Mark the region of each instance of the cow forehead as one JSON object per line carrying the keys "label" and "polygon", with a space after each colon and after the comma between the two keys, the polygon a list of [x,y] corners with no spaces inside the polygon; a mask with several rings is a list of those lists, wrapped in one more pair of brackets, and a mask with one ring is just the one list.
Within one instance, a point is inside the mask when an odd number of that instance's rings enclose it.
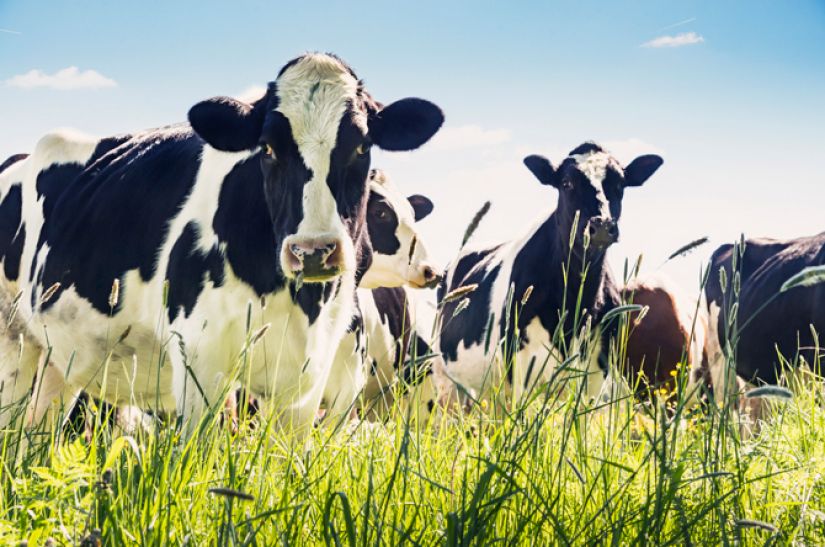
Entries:
{"label": "cow forehead", "polygon": [[[331,56],[314,54],[304,57],[287,68],[277,79],[276,91],[278,98],[277,111],[281,112],[289,121],[293,136],[300,149],[305,146],[333,148],[341,120],[350,105],[359,105],[359,83],[350,70],[339,61]],[[352,113],[352,122],[365,133],[367,132],[366,112],[356,106]]]}
{"label": "cow forehead", "polygon": [[583,154],[579,154],[570,156],[575,162],[576,168],[583,174],[584,174],[595,188],[600,191],[602,190],[602,183],[607,175],[608,168],[611,167],[615,169],[620,173],[622,172],[620,167],[610,154],[600,151],[596,151]]}
{"label": "cow forehead", "polygon": [[414,212],[412,207],[408,200],[401,193],[393,183],[386,176],[383,172],[377,170],[377,174],[370,180],[370,192],[379,196],[385,199],[396,213],[399,219],[411,224],[414,223]]}

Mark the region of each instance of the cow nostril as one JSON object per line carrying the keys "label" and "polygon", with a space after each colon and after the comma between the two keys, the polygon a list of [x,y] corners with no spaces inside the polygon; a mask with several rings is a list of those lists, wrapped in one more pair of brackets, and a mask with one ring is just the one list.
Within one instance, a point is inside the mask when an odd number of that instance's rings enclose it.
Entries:
{"label": "cow nostril", "polygon": [[301,259],[304,257],[305,253],[305,249],[301,247],[302,246],[296,244],[292,244],[290,247],[291,252],[296,258]]}
{"label": "cow nostril", "polygon": [[336,249],[338,245],[334,242],[330,242],[322,247],[323,255],[326,257],[333,253]]}
{"label": "cow nostril", "polygon": [[431,267],[427,266],[425,266],[423,270],[423,276],[426,282],[427,281],[431,281],[435,279],[436,275],[434,271]]}

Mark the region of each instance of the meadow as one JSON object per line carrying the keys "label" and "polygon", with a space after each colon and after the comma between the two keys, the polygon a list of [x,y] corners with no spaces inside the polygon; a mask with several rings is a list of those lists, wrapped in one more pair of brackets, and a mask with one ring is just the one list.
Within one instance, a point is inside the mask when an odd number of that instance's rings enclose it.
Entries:
{"label": "meadow", "polygon": [[[734,396],[688,406],[687,369],[680,370],[673,393],[655,392],[646,403],[625,395],[609,405],[584,400],[571,359],[549,385],[535,391],[523,404],[478,403],[470,412],[441,412],[423,423],[412,415],[415,404],[396,403],[385,421],[338,421],[313,430],[308,440],[279,431],[271,414],[241,421],[236,431],[222,425],[223,407],[214,408],[191,437],[183,436],[180,422],[158,420],[151,428],[128,433],[107,425],[107,410],[96,411],[90,437],[46,424],[40,431],[26,431],[20,425],[4,433],[0,455],[0,540],[1,544],[78,545],[305,545],[487,545],[496,543],[547,545],[813,545],[825,543],[825,419],[819,382],[811,379],[790,390],[781,387],[753,389],[746,398],[763,401],[770,407],[760,428],[742,426]],[[621,338],[613,355],[622,355]]]}

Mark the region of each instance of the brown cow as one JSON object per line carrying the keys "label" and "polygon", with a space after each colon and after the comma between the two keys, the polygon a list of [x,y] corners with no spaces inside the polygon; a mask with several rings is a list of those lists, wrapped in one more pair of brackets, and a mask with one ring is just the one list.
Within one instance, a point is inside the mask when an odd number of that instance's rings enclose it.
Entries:
{"label": "brown cow", "polygon": [[634,280],[621,290],[625,301],[643,306],[643,311],[631,313],[623,370],[630,385],[635,386],[637,395],[643,398],[652,390],[662,390],[670,399],[676,391],[676,380],[680,364],[689,367],[690,372],[687,393],[690,400],[695,400],[701,394],[697,388],[700,381],[707,381],[707,357],[705,346],[708,324],[704,306],[697,306],[696,302],[683,295],[672,281],[660,277],[642,280]]}

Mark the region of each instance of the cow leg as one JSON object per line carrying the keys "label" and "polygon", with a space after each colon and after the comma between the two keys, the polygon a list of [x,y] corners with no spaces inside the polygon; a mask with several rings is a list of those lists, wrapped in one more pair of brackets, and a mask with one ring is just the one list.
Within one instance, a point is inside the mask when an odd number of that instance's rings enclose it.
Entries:
{"label": "cow leg", "polygon": [[[217,371],[211,375],[196,363],[192,367],[187,366],[182,355],[178,352],[171,352],[170,357],[173,373],[173,392],[175,396],[178,416],[183,419],[185,435],[191,435],[198,428],[207,410],[211,406],[216,409],[223,409],[230,391],[231,386],[227,376]],[[210,354],[207,350],[202,358],[206,358]]]}
{"label": "cow leg", "polygon": [[69,407],[75,400],[78,389],[66,382],[63,372],[49,362],[45,362],[45,354],[41,358],[41,363],[33,386],[31,399],[27,410],[26,427],[31,429],[43,425],[50,427],[58,426],[56,422],[60,411]]}
{"label": "cow leg", "polygon": [[0,336],[0,429],[5,429],[16,422],[24,413],[26,399],[31,392],[41,352],[39,346],[22,336],[15,336],[11,331]]}
{"label": "cow leg", "polygon": [[[442,395],[442,389],[439,384],[441,377],[437,377],[435,370],[432,370],[421,379],[419,384],[410,388],[404,399],[404,405],[410,414],[412,420],[420,424],[425,424],[430,420],[432,415],[437,413],[444,403]],[[433,367],[439,366],[434,363]],[[447,395],[446,391],[443,395]]]}

